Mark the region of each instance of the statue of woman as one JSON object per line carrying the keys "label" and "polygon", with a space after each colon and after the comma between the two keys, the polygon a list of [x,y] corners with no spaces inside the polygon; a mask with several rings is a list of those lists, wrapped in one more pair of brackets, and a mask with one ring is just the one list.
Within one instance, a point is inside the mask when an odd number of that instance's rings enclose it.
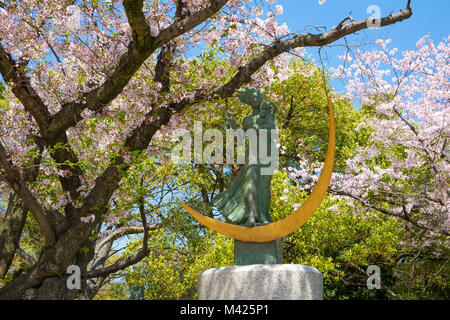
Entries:
{"label": "statue of woman", "polygon": [[[237,175],[232,181],[226,190],[218,195],[213,201],[214,205],[225,218],[227,222],[240,225],[249,226],[261,225],[271,223],[272,219],[270,214],[271,190],[271,185],[272,175],[267,173],[267,171],[262,174],[262,168],[271,168],[271,163],[266,161],[261,161],[259,150],[256,155],[256,161],[249,161],[249,150],[247,144],[246,153],[246,163],[241,166]],[[260,139],[260,129],[266,129],[267,139],[265,139],[267,143],[266,149],[268,154],[271,154],[271,146],[273,145],[271,139],[271,129],[277,129],[275,115],[277,110],[277,106],[271,102],[263,100],[261,93],[255,89],[247,89],[243,90],[238,90],[238,97],[240,101],[251,106],[253,110],[252,114],[243,119],[242,128],[245,132],[252,129],[256,131],[258,150],[261,146],[260,143],[265,143]],[[237,126],[234,119],[224,114],[224,118],[231,127],[236,130]]]}

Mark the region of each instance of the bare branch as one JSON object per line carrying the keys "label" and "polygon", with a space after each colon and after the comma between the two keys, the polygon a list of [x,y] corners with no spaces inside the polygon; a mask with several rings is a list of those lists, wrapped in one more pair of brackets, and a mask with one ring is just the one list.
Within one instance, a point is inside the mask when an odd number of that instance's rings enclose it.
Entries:
{"label": "bare branch", "polygon": [[[139,200],[139,210],[144,230],[143,241],[143,248],[142,246],[143,253],[146,257],[149,253],[148,246],[148,228],[145,210],[145,201],[143,196]],[[141,185],[143,184],[143,180],[141,178]]]}
{"label": "bare branch", "polygon": [[121,260],[110,266],[97,270],[93,270],[89,271],[87,277],[90,278],[105,277],[112,273],[125,269],[125,268],[138,262],[144,258],[149,255],[148,244],[148,231],[158,228],[158,225],[154,224],[147,225],[145,208],[144,207],[144,198],[139,198],[139,210],[142,221],[143,227],[141,228],[135,228],[129,227],[125,228],[122,232],[116,232],[112,235],[108,237],[110,239],[103,240],[97,247],[97,249],[102,247],[106,243],[110,243],[114,238],[129,232],[128,234],[144,232],[143,239],[142,249],[137,253],[132,256],[125,259]]}
{"label": "bare branch", "polygon": [[[108,243],[109,243],[121,237],[126,235],[144,233],[144,227],[138,226],[132,226],[130,227],[122,227],[117,229],[112,232],[98,243],[97,245],[96,243],[96,250],[100,249],[101,248]],[[159,228],[159,224],[150,224],[146,226],[148,230],[155,230]]]}
{"label": "bare branch", "polygon": [[[380,283],[382,290],[383,290],[390,296],[395,299],[400,300],[405,300],[393,292],[388,288],[385,285],[381,280],[380,278]],[[369,274],[360,267],[356,265],[352,262],[348,262],[348,265],[354,268],[360,272],[361,273],[368,277],[371,275]]]}
{"label": "bare branch", "polygon": [[112,273],[122,270],[132,265],[137,263],[147,256],[147,255],[143,249],[141,249],[135,254],[131,256],[117,262],[110,266],[106,267],[102,269],[89,271],[87,274],[87,278],[92,278],[105,277]]}
{"label": "bare branch", "polygon": [[58,62],[61,66],[61,69],[64,75],[67,76],[67,75],[63,67],[63,64],[59,56],[56,52],[51,44],[45,35],[38,26],[34,25],[33,23],[26,20],[27,19],[22,18],[21,20],[23,21],[31,27],[36,30],[37,34],[43,38],[47,45],[50,49],[52,53]]}
{"label": "bare branch", "polygon": [[[284,129],[288,129],[287,128],[294,114],[294,96],[292,96],[291,99],[290,106],[285,120],[283,126]],[[305,98],[301,99],[304,100],[304,99]]]}
{"label": "bare branch", "polygon": [[351,11],[348,16],[341,21],[335,28],[338,30],[341,29],[345,21],[349,21],[353,22],[354,20],[351,16]]}

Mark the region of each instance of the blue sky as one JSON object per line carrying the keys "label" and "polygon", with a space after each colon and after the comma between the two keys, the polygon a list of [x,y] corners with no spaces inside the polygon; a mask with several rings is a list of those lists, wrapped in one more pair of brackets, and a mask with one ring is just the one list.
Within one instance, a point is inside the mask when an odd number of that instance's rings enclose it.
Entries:
{"label": "blue sky", "polygon": [[[385,16],[404,8],[406,5],[407,0],[326,0],[325,4],[319,5],[318,0],[278,0],[276,3],[284,6],[284,11],[283,15],[279,17],[279,21],[286,22],[292,31],[301,33],[308,24],[319,26],[324,25],[330,29],[337,24],[351,12],[354,19],[357,20],[366,18],[370,16],[367,12],[367,8],[371,5],[375,5],[379,7],[381,12],[381,16]],[[397,47],[401,50],[414,48],[418,39],[429,33],[435,42],[439,42],[445,37],[449,36],[450,26],[449,20],[450,6],[450,0],[412,0],[411,5],[413,12],[413,16],[409,19],[391,26],[384,27],[379,29],[372,29],[359,32],[358,36],[349,38],[362,40],[366,38],[367,41],[373,40],[377,38],[392,39],[392,45]]]}
{"label": "blue sky", "polygon": [[[326,0],[325,4],[319,5],[318,0],[278,0],[276,3],[284,6],[284,12],[279,20],[287,23],[293,32],[301,32],[309,24],[318,26],[324,25],[330,28],[336,25],[352,11],[352,17],[356,20],[367,18],[371,15],[366,13],[367,9],[370,5],[377,5],[380,9],[382,17],[388,15],[392,12],[396,12],[406,6],[406,0]],[[394,44],[401,50],[415,47],[417,40],[429,32],[435,41],[439,41],[444,37],[448,37],[450,26],[449,20],[450,6],[450,0],[412,0],[411,5],[413,12],[413,16],[407,20],[397,24],[379,29],[373,29],[360,32],[361,36],[367,36],[368,40],[378,38],[391,38]]]}
{"label": "blue sky", "polygon": [[[429,33],[431,38],[437,44],[450,35],[450,21],[449,23],[450,0],[412,0],[411,5],[413,12],[412,17],[394,25],[376,29],[361,30],[357,35],[348,36],[348,40],[357,43],[370,43],[360,48],[367,51],[373,47],[374,40],[378,38],[387,39],[392,39],[390,47],[398,47],[400,52],[409,49],[415,49],[417,40]],[[367,8],[372,5],[378,6],[382,17],[406,7],[407,0],[327,0],[321,6],[318,0],[278,0],[275,4],[283,5],[284,13],[276,20],[286,23],[292,32],[301,33],[309,32],[314,33],[319,32],[312,28],[305,30],[309,25],[320,26],[326,26],[329,30],[336,25],[351,12],[351,16],[356,20],[368,18],[372,15],[367,12]],[[323,48],[322,55],[325,65],[332,67],[338,66],[342,62],[337,58],[347,50],[343,47]],[[317,48],[306,48],[306,52],[318,61]],[[343,90],[343,84],[333,81],[333,86],[339,91]]]}

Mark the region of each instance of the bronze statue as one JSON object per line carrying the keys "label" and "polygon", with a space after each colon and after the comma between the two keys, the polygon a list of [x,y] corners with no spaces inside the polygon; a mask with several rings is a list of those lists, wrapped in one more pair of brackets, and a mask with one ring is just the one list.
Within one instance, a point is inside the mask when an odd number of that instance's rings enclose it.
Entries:
{"label": "bronze statue", "polygon": [[[334,166],[336,135],[332,100],[328,96],[329,120],[329,133],[327,153],[323,168],[316,185],[306,201],[290,215],[280,220],[270,223],[271,219],[269,211],[271,174],[263,179],[254,168],[259,166],[260,169],[265,169],[264,165],[243,165],[238,175],[233,181],[228,189],[216,197],[214,202],[231,223],[223,222],[209,217],[198,212],[181,202],[182,206],[198,221],[210,229],[235,239],[237,243],[241,242],[258,244],[262,244],[262,251],[266,250],[265,245],[289,235],[305,223],[316,211],[326,194],[331,178]],[[243,127],[255,126],[260,129],[265,127],[270,128],[276,125],[275,118],[276,106],[269,101],[264,102],[259,92],[255,89],[239,90],[238,96],[241,101],[253,107],[253,113],[244,120]],[[265,259],[246,259],[245,263],[253,263]],[[230,124],[236,128],[235,122],[228,116]],[[237,190],[250,192],[237,194]],[[256,247],[246,250],[245,255]],[[233,194],[240,199],[233,200]],[[227,205],[227,201],[233,203]]]}
{"label": "bronze statue", "polygon": [[[269,211],[271,198],[271,186],[272,174],[265,174],[261,169],[270,167],[272,163],[265,163],[261,160],[259,151],[260,143],[267,143],[266,152],[270,155],[273,147],[271,131],[277,129],[275,114],[278,108],[274,103],[268,101],[264,101],[260,92],[255,89],[238,90],[238,97],[240,101],[252,107],[253,112],[243,120],[242,128],[246,133],[249,130],[254,130],[256,134],[254,135],[257,139],[257,149],[252,152],[257,154],[250,155],[248,145],[246,148],[246,163],[240,166],[238,174],[232,181],[226,190],[218,195],[213,201],[214,205],[225,218],[227,222],[245,226],[253,226],[271,223],[272,219]],[[224,118],[231,128],[236,130],[238,128],[234,119],[223,114]],[[253,164],[250,160],[250,156],[254,156],[256,160]],[[266,134],[266,139],[260,138]],[[263,129],[267,131],[260,131]]]}

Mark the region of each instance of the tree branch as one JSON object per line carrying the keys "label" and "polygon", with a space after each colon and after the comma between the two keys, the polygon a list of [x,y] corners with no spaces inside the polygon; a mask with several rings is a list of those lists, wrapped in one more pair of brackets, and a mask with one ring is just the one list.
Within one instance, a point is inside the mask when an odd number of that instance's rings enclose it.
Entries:
{"label": "tree branch", "polygon": [[6,83],[12,83],[12,91],[22,104],[27,112],[31,114],[37,123],[42,132],[48,127],[50,121],[50,114],[42,99],[37,95],[36,91],[32,88],[30,80],[20,69],[20,67],[13,59],[10,54],[6,52],[0,43],[0,72],[3,78]]}
{"label": "tree branch", "polygon": [[[30,80],[20,69],[19,65],[12,58],[10,54],[6,52],[0,44],[0,72],[7,83],[12,82],[12,91],[22,104],[27,112],[31,114],[37,123],[47,145],[51,144],[45,135],[46,130],[50,124],[51,118],[50,114],[45,104],[32,87]],[[70,165],[78,162],[76,155],[67,146],[67,138],[65,134],[58,137],[53,143],[61,142],[65,147],[58,148],[52,152],[52,156],[58,164],[58,168],[62,170],[68,170],[71,172],[70,177],[60,177],[61,183],[64,190],[70,192],[73,199],[77,199],[79,195],[76,190],[80,185],[79,175],[82,173],[78,166],[73,167]],[[70,164],[65,163],[69,160]]]}
{"label": "tree branch", "polygon": [[145,201],[143,197],[142,196],[139,200],[139,210],[143,226],[144,230],[143,241],[143,247],[142,245],[143,254],[146,256],[148,256],[149,252],[148,247],[148,231],[149,229],[147,223],[146,215],[144,205],[145,207]]}
{"label": "tree branch", "polygon": [[133,38],[136,43],[141,47],[149,46],[150,45],[149,41],[154,38],[151,36],[150,29],[146,17],[142,11],[143,5],[143,0],[124,0],[123,4],[128,21],[131,28],[133,32]]}
{"label": "tree branch", "polygon": [[[330,189],[330,192],[337,195],[346,196],[351,198],[357,201],[364,206],[368,208],[373,209],[382,213],[399,218],[400,218],[408,222],[421,229],[431,231],[435,231],[437,230],[428,227],[420,224],[418,223],[409,216],[400,214],[397,213],[392,210],[387,209],[376,206],[369,203],[360,197],[354,195],[350,193],[342,191]],[[449,233],[444,230],[440,229],[436,231],[438,231],[444,235],[449,235]]]}
{"label": "tree branch", "polygon": [[[235,90],[251,79],[251,75],[255,72],[268,61],[283,53],[299,47],[318,46],[324,46],[355,32],[368,28],[370,19],[355,21],[345,24],[339,29],[334,29],[328,32],[317,34],[307,34],[297,35],[290,39],[276,42],[271,46],[267,47],[264,51],[246,65],[240,68],[238,72],[232,80],[227,84],[218,89],[216,93],[223,98],[231,96]],[[409,7],[395,14],[380,19],[381,26],[391,25],[409,18],[412,14],[412,11]]]}
{"label": "tree branch", "polygon": [[[400,300],[405,300],[399,296],[386,287],[382,280],[380,278],[380,285],[382,289],[383,290],[390,296],[395,299]],[[361,273],[368,277],[370,277],[370,274],[369,274],[360,267],[356,265],[352,262],[348,262],[348,265],[354,268],[360,272]]]}
{"label": "tree branch", "polygon": [[[126,227],[122,227],[115,230],[107,236],[101,240],[97,245],[96,243],[96,250],[100,249],[101,248],[108,243],[109,243],[121,237],[126,235],[143,233],[144,231],[144,227],[138,226],[130,226]],[[159,228],[159,224],[149,224],[147,227],[148,230],[155,230]]]}
{"label": "tree branch", "polygon": [[16,254],[30,267],[34,265],[36,262],[35,258],[31,256],[31,255],[27,253],[20,247],[19,246],[16,250]]}
{"label": "tree branch", "polygon": [[2,143],[0,143],[0,165],[6,174],[5,177],[13,190],[20,198],[28,209],[33,215],[41,230],[46,240],[47,245],[55,242],[56,239],[55,232],[48,218],[43,209],[32,194],[23,180],[19,171],[8,158],[6,151]]}
{"label": "tree branch", "polygon": [[228,0],[210,0],[210,5],[203,9],[191,14],[188,18],[175,22],[168,27],[160,31],[160,32],[156,39],[156,43],[160,46],[185,33],[191,30],[205,21],[214,15],[218,12],[227,4]]}
{"label": "tree branch", "polygon": [[[9,269],[13,260],[15,254],[19,248],[20,239],[25,223],[28,212],[28,208],[24,204],[16,193],[12,192],[9,197],[7,209],[0,225],[0,248],[3,248],[0,251],[0,278],[3,278]],[[43,147],[38,138],[35,137],[35,140],[39,146],[38,150],[39,150],[38,156],[34,157],[30,167],[25,168],[23,171],[23,179],[26,183],[35,181],[39,171]]]}
{"label": "tree branch", "polygon": [[[240,67],[236,75],[227,83],[208,94],[200,91],[188,93],[182,100],[170,104],[165,108],[161,108],[148,114],[142,124],[134,130],[126,140],[124,147],[127,151],[145,150],[150,142],[152,137],[163,125],[167,124],[173,114],[182,110],[186,107],[195,103],[198,103],[206,99],[212,99],[216,97],[227,98],[232,96],[237,89],[250,80],[252,75],[262,66],[268,61],[283,53],[298,47],[311,46],[323,46],[347,35],[363,29],[368,28],[368,23],[370,19],[365,19],[344,24],[341,29],[315,35],[311,34],[298,35],[290,39],[279,41],[268,47],[244,66]],[[122,166],[122,170],[128,170],[128,165],[124,164],[123,158],[117,158],[104,172],[97,180],[95,185],[88,197],[92,199],[97,192],[112,194],[121,178],[118,170],[118,166]],[[410,17],[412,13],[411,9],[404,9],[398,13],[381,19],[381,24],[386,25],[395,23],[401,21]],[[109,197],[100,203],[97,196],[95,200],[97,206],[103,206],[109,199]],[[87,201],[85,204],[87,209],[90,206]],[[155,120],[149,121],[151,115]]]}
{"label": "tree branch", "polygon": [[105,239],[95,248],[97,249],[101,248],[104,244],[109,243],[114,239],[125,234],[138,233],[144,232],[143,239],[142,249],[137,253],[132,256],[125,259],[121,260],[110,266],[97,270],[92,270],[88,272],[87,277],[90,278],[105,277],[112,273],[125,269],[125,268],[138,262],[147,256],[149,252],[148,247],[148,231],[158,228],[158,224],[154,224],[148,225],[147,223],[145,210],[144,205],[144,198],[139,198],[139,210],[143,226],[142,228],[138,228],[128,227],[114,233],[107,238],[109,239]]}
{"label": "tree branch", "polygon": [[[143,259],[148,256],[148,250],[147,243],[143,240],[143,248],[133,255],[124,259],[118,261],[112,265],[101,269],[95,270],[90,270],[87,274],[87,278],[92,278],[105,277],[112,273],[122,270],[128,267],[137,263]],[[146,238],[146,236],[143,237]]]}
{"label": "tree branch", "polygon": [[129,44],[127,53],[120,57],[117,67],[111,75],[98,87],[85,94],[86,103],[79,103],[73,102],[63,105],[60,111],[53,116],[51,123],[44,135],[55,141],[65,130],[75,125],[81,118],[81,112],[86,108],[95,111],[99,111],[121,93],[123,89],[135,73],[149,56],[157,49],[183,33],[187,32],[205,21],[219,11],[229,0],[212,0],[208,7],[197,12],[185,19],[174,23],[161,31],[157,37],[152,37],[149,33],[147,22],[142,20],[145,18],[142,12],[142,1],[136,0],[130,0],[124,2],[126,13],[133,31],[134,40]]}
{"label": "tree branch", "polygon": [[424,140],[420,137],[418,132],[416,128],[407,120],[403,117],[399,111],[394,107],[393,108],[393,109],[397,116],[407,125],[417,138],[424,148],[421,148],[425,153],[436,176],[440,173],[436,166],[433,158],[430,154],[428,150],[426,149]]}
{"label": "tree branch", "polygon": [[110,266],[97,270],[92,270],[87,273],[86,277],[88,278],[92,278],[105,277],[112,273],[122,270],[132,265],[137,263],[147,256],[147,255],[143,249],[141,249],[135,254],[131,256],[117,262]]}
{"label": "tree branch", "polygon": [[17,194],[11,193],[8,200],[8,205],[0,226],[0,279],[4,278],[10,267],[20,242],[20,238],[27,216],[28,210],[20,199]]}
{"label": "tree branch", "polygon": [[[291,99],[290,106],[285,120],[283,126],[284,130],[285,128],[286,130],[293,116],[294,110],[294,96],[292,96]],[[303,98],[302,100],[304,100]]]}

